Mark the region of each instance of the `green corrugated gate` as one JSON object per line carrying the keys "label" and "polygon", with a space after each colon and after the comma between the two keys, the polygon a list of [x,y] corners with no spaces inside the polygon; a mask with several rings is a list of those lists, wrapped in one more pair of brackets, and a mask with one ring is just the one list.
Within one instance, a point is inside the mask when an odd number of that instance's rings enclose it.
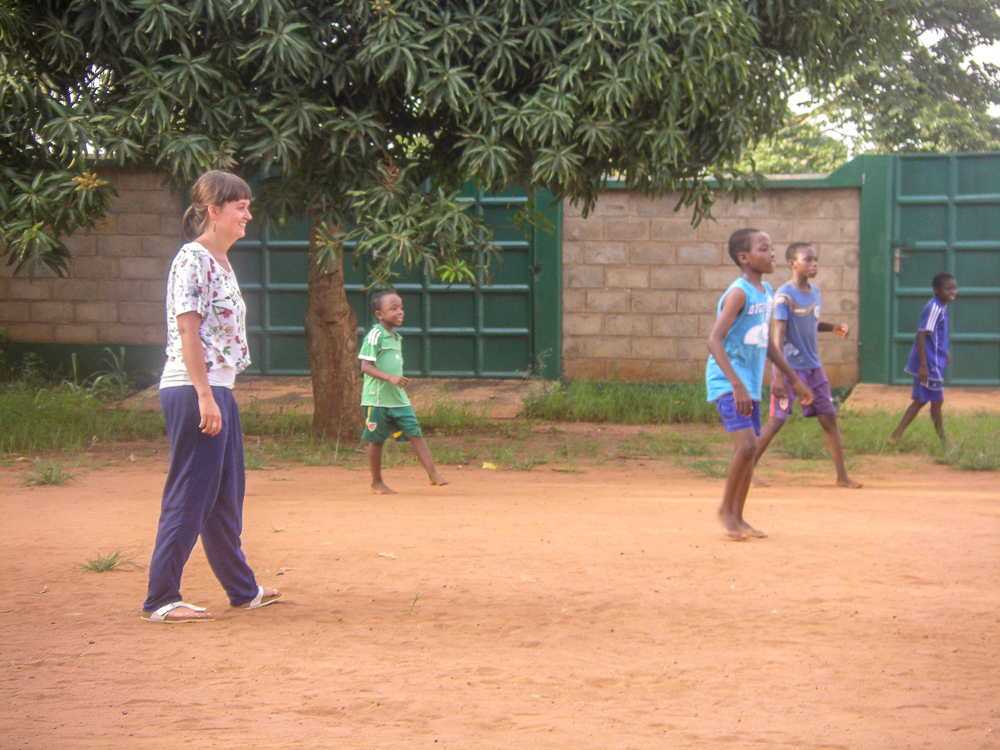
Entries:
{"label": "green corrugated gate", "polygon": [[961,154],[905,155],[866,157],[862,198],[861,276],[861,361],[863,382],[907,384],[913,380],[903,371],[915,337],[922,309],[932,295],[931,280],[938,271],[947,271],[957,276],[959,297],[949,310],[951,330],[951,363],[946,373],[946,382],[955,385],[1000,385],[1000,154]]}
{"label": "green corrugated gate", "polygon": [[[427,279],[421,271],[413,271],[393,281],[406,309],[405,325],[399,329],[404,337],[404,354],[408,376],[524,378],[533,373],[557,379],[560,369],[561,303],[561,205],[550,206],[553,197],[539,192],[537,204],[556,229],[552,234],[536,229],[528,236],[512,223],[513,212],[527,201],[523,194],[512,192],[495,195],[469,190],[464,196],[492,229],[494,242],[502,248],[503,267],[494,267],[492,284],[472,289],[463,285],[447,286]],[[278,230],[268,227],[260,234],[253,231],[230,252],[248,308],[248,336],[254,363],[248,373],[276,375],[308,375],[309,367],[303,322],[307,299],[308,226],[303,224]],[[375,323],[368,309],[364,264],[355,272],[349,254],[345,254],[345,283],[348,299],[358,317],[360,337]]]}

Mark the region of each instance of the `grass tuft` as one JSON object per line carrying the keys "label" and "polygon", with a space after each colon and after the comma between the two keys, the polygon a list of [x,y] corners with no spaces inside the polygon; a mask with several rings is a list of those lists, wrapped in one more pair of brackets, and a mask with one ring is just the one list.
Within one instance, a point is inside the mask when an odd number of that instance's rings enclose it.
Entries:
{"label": "grass tuft", "polygon": [[120,548],[105,554],[98,552],[96,557],[88,560],[84,563],[77,563],[73,566],[84,572],[106,572],[127,569],[140,570],[144,568],[134,561],[134,555],[127,555]]}
{"label": "grass tuft", "polygon": [[479,432],[494,431],[498,425],[489,419],[489,405],[480,406],[446,401],[438,401],[430,411],[420,415],[420,422],[422,429],[438,433],[451,434],[466,432]]}
{"label": "grass tuft", "polygon": [[33,469],[22,478],[20,483],[24,486],[35,485],[59,485],[78,479],[78,474],[72,469],[52,460],[44,460],[36,458],[33,464]]}
{"label": "grass tuft", "polygon": [[701,384],[672,384],[596,383],[585,380],[558,385],[527,397],[524,402],[524,413],[527,417],[550,420],[599,422],[630,424],[714,423],[720,421],[716,407],[705,401],[704,388]]}

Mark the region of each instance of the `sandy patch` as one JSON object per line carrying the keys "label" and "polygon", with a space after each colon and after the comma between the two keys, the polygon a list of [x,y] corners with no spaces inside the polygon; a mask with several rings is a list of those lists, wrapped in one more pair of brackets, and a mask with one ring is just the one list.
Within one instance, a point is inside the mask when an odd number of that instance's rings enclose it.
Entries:
{"label": "sandy patch", "polygon": [[75,485],[30,489],[16,485],[22,465],[0,469],[3,492],[0,726],[3,748],[211,747],[224,748],[595,748],[1000,748],[1000,509],[996,474],[964,473],[911,458],[872,461],[860,492],[835,489],[829,467],[815,476],[776,474],[771,488],[751,491],[746,518],[772,535],[767,541],[726,542],[713,516],[722,485],[660,462],[557,472],[545,467],[518,473],[442,466],[453,484],[431,489],[419,468],[393,468],[386,477],[400,494],[375,498],[362,471],[302,466],[250,473],[243,544],[261,582],[283,590],[281,603],[255,612],[231,611],[198,546],[185,572],[184,596],[215,611],[214,623],[177,627],[151,625],[138,617],[146,586],[144,572],[78,573],[72,567],[100,550],[127,547],[148,563],[166,465],[164,452],[89,472]]}

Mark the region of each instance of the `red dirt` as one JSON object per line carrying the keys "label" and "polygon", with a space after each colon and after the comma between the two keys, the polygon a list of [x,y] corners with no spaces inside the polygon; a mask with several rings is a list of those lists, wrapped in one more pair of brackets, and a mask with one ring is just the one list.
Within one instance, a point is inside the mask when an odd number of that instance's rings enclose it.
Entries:
{"label": "red dirt", "polygon": [[859,491],[836,489],[827,475],[775,474],[771,488],[752,490],[746,518],[773,535],[765,541],[726,542],[713,516],[722,485],[665,464],[585,467],[583,473],[501,472],[443,466],[451,486],[429,488],[419,467],[386,470],[397,496],[371,496],[363,471],[305,466],[250,473],[243,546],[262,583],[282,588],[282,602],[255,612],[231,611],[198,546],[186,570],[184,598],[212,608],[216,622],[172,627],[146,623],[138,617],[146,586],[144,572],[78,573],[72,568],[98,551],[126,547],[148,562],[166,464],[161,454],[89,472],[73,485],[30,489],[16,485],[24,464],[0,469],[5,498],[0,549],[4,577],[0,744],[4,748],[158,748],[184,746],[231,748],[596,748],[1000,748],[1000,510],[996,473],[966,473],[916,460],[875,460],[856,476],[867,484]]}

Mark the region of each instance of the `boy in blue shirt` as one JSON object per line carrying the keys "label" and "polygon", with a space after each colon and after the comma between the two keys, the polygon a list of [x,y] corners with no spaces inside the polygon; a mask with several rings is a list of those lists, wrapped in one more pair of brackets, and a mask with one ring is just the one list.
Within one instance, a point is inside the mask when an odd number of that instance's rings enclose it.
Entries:
{"label": "boy in blue shirt", "polygon": [[949,328],[947,305],[957,298],[957,281],[951,273],[942,272],[935,275],[932,282],[934,296],[923,309],[917,334],[905,371],[914,377],[912,399],[899,424],[887,441],[894,444],[928,401],[931,405],[931,416],[936,431],[942,443],[946,442],[942,415],[944,371],[950,360],[949,347]]}
{"label": "boy in blue shirt", "polygon": [[718,510],[718,517],[728,537],[738,540],[754,537],[763,538],[766,534],[750,526],[743,518],[743,510],[752,478],[758,438],[761,434],[760,411],[761,388],[766,359],[770,359],[788,379],[803,404],[812,403],[812,393],[785,360],[781,352],[769,339],[769,326],[773,303],[771,286],[762,280],[763,274],[774,272],[775,261],[770,236],[760,230],[748,228],[735,231],[730,237],[728,245],[729,255],[742,271],[741,277],[735,280],[721,297],[717,309],[717,319],[708,340],[709,355],[706,371],[707,400],[715,403],[721,414],[724,427],[734,436],[734,454],[727,477],[722,502]]}
{"label": "boy in blue shirt", "polygon": [[444,485],[449,483],[438,473],[405,390],[410,381],[403,374],[402,337],[393,330],[402,324],[404,316],[403,305],[400,296],[388,291],[379,291],[372,295],[370,302],[371,309],[378,322],[366,336],[359,352],[364,377],[362,403],[366,425],[362,438],[369,442],[368,456],[372,480],[371,491],[377,494],[395,494],[382,480],[381,465],[384,441],[391,436],[398,441],[410,441],[418,458],[427,472],[431,485]]}
{"label": "boy in blue shirt", "polygon": [[[849,332],[846,324],[832,324],[819,321],[822,302],[819,288],[809,283],[818,273],[818,254],[811,244],[797,241],[787,247],[786,256],[792,271],[792,279],[777,289],[774,308],[776,348],[783,351],[786,360],[812,392],[814,401],[809,405],[802,404],[803,417],[817,417],[835,465],[838,486],[860,488],[861,484],[850,479],[846,471],[841,436],[836,421],[836,409],[832,399],[830,385],[818,355],[818,331],[833,332],[845,340]],[[769,419],[763,428],[755,459],[756,464],[790,415],[796,397],[788,392],[787,383],[775,367],[773,371]],[[755,476],[753,483],[757,486],[768,486]]]}

